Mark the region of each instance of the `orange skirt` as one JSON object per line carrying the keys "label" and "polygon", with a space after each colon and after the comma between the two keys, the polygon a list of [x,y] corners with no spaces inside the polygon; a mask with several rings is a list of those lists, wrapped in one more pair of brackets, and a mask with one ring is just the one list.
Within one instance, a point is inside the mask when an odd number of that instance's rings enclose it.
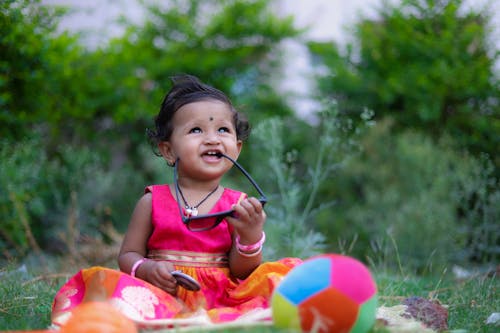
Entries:
{"label": "orange skirt", "polygon": [[[116,270],[102,267],[94,267],[80,271],[61,287],[55,297],[52,309],[52,323],[56,326],[61,326],[70,318],[72,309],[81,303],[91,301],[105,301],[110,303],[128,317],[135,321],[141,327],[176,326],[176,324],[202,323],[208,321],[212,323],[221,323],[233,321],[249,313],[269,309],[271,296],[276,287],[287,273],[294,267],[302,262],[299,258],[286,258],[278,261],[263,263],[245,280],[238,280],[230,277],[229,268],[225,267],[197,267],[175,266],[179,269],[195,278],[201,285],[201,291],[189,291],[179,287],[178,294],[174,296],[147,282]],[[270,311],[262,311],[263,315],[254,317],[260,320],[271,320]]]}

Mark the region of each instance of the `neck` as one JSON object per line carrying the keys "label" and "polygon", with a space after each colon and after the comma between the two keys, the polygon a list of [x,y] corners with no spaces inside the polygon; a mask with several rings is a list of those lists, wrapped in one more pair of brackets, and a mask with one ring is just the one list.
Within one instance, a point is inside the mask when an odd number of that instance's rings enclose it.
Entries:
{"label": "neck", "polygon": [[185,193],[207,193],[212,190],[216,187],[220,185],[221,178],[219,178],[208,180],[202,180],[194,179],[190,177],[182,176],[179,175],[177,180],[179,185]]}
{"label": "neck", "polygon": [[218,190],[219,186],[218,184],[217,186],[201,198],[197,203],[189,202],[188,201],[183,193],[179,185],[179,192],[181,196],[188,216],[197,216],[198,214],[198,208],[204,203]]}

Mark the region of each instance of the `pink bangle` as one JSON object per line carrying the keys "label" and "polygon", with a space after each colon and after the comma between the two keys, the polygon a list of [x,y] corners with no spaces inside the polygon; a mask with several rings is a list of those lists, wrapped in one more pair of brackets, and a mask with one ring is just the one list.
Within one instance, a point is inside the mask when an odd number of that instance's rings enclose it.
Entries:
{"label": "pink bangle", "polygon": [[240,238],[238,234],[236,237],[236,246],[239,252],[253,252],[261,248],[266,238],[265,233],[263,230],[261,239],[257,242],[253,244],[248,245],[244,245],[240,243]]}
{"label": "pink bangle", "polygon": [[147,258],[143,258],[141,259],[140,259],[133,264],[130,274],[133,277],[135,277],[136,271],[142,263],[143,263],[148,260]]}
{"label": "pink bangle", "polygon": [[243,252],[238,248],[237,247],[237,251],[241,256],[248,257],[253,257],[259,255],[262,251],[263,247],[261,246],[260,246],[257,251],[251,253],[247,253]]}

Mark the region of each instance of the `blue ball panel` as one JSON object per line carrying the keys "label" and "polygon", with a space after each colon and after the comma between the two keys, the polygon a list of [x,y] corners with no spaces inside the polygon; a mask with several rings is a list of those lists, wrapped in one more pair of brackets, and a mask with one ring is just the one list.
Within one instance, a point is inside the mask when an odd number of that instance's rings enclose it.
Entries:
{"label": "blue ball panel", "polygon": [[277,288],[280,294],[294,304],[297,305],[307,298],[324,289],[330,286],[331,282],[331,258],[316,258],[305,262],[294,268],[287,274]]}

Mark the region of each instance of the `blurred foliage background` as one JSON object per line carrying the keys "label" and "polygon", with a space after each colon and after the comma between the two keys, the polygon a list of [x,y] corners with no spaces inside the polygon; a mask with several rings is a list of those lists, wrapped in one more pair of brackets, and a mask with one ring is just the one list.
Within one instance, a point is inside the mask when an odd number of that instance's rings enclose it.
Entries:
{"label": "blurred foliage background", "polygon": [[[89,242],[112,243],[125,231],[132,209],[147,184],[170,182],[170,169],[154,155],[146,140],[145,129],[151,126],[163,96],[170,87],[170,75],[187,72],[228,93],[237,107],[248,115],[255,130],[240,159],[269,195],[268,218],[269,240],[265,255],[270,259],[286,256],[307,257],[320,252],[343,252],[373,262],[426,274],[453,265],[497,265],[500,255],[500,193],[498,183],[500,172],[500,84],[498,68],[500,52],[491,41],[492,26],[488,8],[469,8],[460,0],[405,0],[393,5],[381,1],[376,20],[360,17],[352,28],[354,38],[346,47],[334,42],[309,42],[294,24],[294,18],[275,15],[268,0],[184,1],[142,2],[147,14],[142,24],[121,20],[126,32],[93,50],[83,45],[80,35],[58,29],[58,24],[67,12],[62,8],[45,6],[35,0],[5,1],[0,6],[0,261],[21,260],[34,251],[58,256],[77,251]],[[278,86],[287,70],[282,44],[291,39],[308,47],[314,84],[315,122],[301,119]],[[238,178],[230,179],[231,184],[238,186]]]}

